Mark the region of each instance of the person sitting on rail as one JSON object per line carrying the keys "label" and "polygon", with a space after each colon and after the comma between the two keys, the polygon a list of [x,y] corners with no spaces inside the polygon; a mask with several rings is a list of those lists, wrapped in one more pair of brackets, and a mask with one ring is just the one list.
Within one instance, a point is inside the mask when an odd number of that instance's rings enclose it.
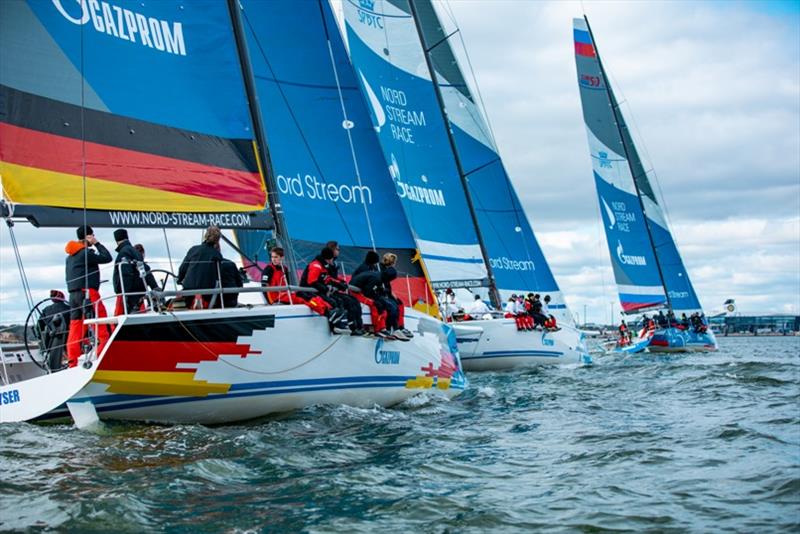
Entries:
{"label": "person sitting on rail", "polygon": [[380,257],[377,252],[373,250],[369,250],[366,255],[364,262],[357,267],[352,276],[354,277],[361,273],[366,271],[379,272],[380,270],[379,265]]}
{"label": "person sitting on rail", "polygon": [[333,288],[327,283],[329,278],[328,267],[334,256],[333,251],[325,246],[319,254],[307,265],[302,274],[299,283],[300,287],[307,287],[316,289],[317,293],[302,291],[296,292],[296,297],[300,303],[304,303],[313,311],[328,318],[331,331],[336,334],[344,334],[350,332],[350,322],[347,317],[347,311],[335,300],[329,294]]}
{"label": "person sitting on rail", "polygon": [[397,310],[397,327],[403,336],[409,338],[413,338],[414,334],[409,330],[405,328],[405,318],[404,314],[405,306],[403,301],[393,293],[391,282],[396,279],[398,274],[396,269],[397,255],[393,253],[385,253],[381,260],[380,267],[381,272],[388,272],[388,275],[384,277],[384,283],[385,299],[396,306]]}
{"label": "person sitting on rail", "polygon": [[[289,285],[289,270],[283,263],[285,254],[284,249],[276,246],[270,250],[271,262],[263,269],[261,283],[262,287],[281,287]],[[264,293],[266,299],[269,304],[274,304],[278,303],[289,304],[293,301],[288,290],[283,290],[279,292],[272,291]]]}

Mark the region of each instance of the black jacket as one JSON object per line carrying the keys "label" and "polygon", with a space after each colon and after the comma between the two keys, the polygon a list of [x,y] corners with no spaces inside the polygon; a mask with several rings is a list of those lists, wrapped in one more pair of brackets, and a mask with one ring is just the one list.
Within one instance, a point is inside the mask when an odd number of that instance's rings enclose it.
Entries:
{"label": "black jacket", "polygon": [[383,280],[380,272],[372,271],[364,271],[350,278],[350,284],[361,289],[362,294],[370,299],[374,299],[386,295]]}
{"label": "black jacket", "polygon": [[94,245],[96,251],[87,247],[85,243],[78,241],[69,241],[66,247],[67,256],[65,272],[68,292],[77,291],[83,289],[99,289],[100,281],[99,265],[112,262],[112,257],[108,250],[99,242]]}
{"label": "black jacket", "polygon": [[379,268],[377,264],[372,264],[362,263],[357,267],[352,276],[354,277],[364,272],[380,272]]}
{"label": "black jacket", "polygon": [[[222,288],[243,287],[243,282],[242,277],[236,265],[233,261],[223,258],[220,263],[220,267]],[[226,307],[235,307],[238,302],[238,293],[223,294],[223,301]]]}
{"label": "black jacket", "polygon": [[[392,292],[391,281],[383,281],[384,290],[384,294],[389,297],[396,299]],[[379,268],[381,273],[387,271],[390,267],[380,264]]]}
{"label": "black jacket", "polygon": [[217,268],[218,264],[223,260],[221,253],[212,245],[207,243],[202,243],[189,249],[182,263],[179,268],[178,278],[177,282],[182,285],[185,290],[194,289],[211,289],[215,288],[219,278]]}
{"label": "black jacket", "polygon": [[[134,248],[129,240],[125,240],[116,247],[117,255],[115,261],[113,275],[113,287],[115,293],[120,294],[123,292],[123,287],[126,292],[135,292],[144,291],[144,282],[141,280],[136,262],[141,262],[143,259],[139,251]],[[122,273],[120,281],[120,272]]]}

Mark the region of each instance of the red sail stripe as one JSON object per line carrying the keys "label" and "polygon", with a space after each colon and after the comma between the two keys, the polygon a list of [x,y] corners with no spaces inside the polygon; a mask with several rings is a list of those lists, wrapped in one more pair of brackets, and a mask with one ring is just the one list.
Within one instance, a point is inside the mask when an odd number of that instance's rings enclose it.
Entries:
{"label": "red sail stripe", "polygon": [[175,367],[179,363],[197,363],[203,361],[216,361],[220,355],[238,355],[244,358],[250,351],[248,345],[243,345],[232,342],[176,342],[154,341],[118,341],[114,340],[109,348],[108,354],[103,358],[99,370],[108,371],[187,372],[193,373],[196,369],[179,369]]}
{"label": "red sail stripe", "polygon": [[575,42],[575,50],[576,54],[583,56],[591,57],[595,57],[596,55],[594,48],[592,44],[585,43]]}
{"label": "red sail stripe", "polygon": [[196,163],[88,142],[83,146],[80,140],[49,134],[15,126],[0,122],[0,161],[80,176],[83,174],[82,161],[82,150],[86,151],[86,176],[113,182],[249,205],[265,205],[265,196],[260,175],[256,172],[244,172]]}

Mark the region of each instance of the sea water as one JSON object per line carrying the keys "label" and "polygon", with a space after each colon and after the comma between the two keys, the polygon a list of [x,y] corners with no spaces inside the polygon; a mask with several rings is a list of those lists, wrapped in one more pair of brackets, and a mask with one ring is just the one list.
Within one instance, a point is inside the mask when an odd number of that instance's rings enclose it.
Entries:
{"label": "sea water", "polygon": [[8,425],[0,426],[0,529],[114,532],[243,532],[247,531],[370,532],[600,531],[611,528],[638,531],[795,531],[800,530],[800,338],[720,338],[720,351],[713,354],[677,355],[600,356],[593,367],[552,367],[500,373],[472,374],[470,390],[454,401],[422,396],[395,408],[312,407],[295,413],[229,426],[108,424],[98,433],[81,432],[70,426]]}

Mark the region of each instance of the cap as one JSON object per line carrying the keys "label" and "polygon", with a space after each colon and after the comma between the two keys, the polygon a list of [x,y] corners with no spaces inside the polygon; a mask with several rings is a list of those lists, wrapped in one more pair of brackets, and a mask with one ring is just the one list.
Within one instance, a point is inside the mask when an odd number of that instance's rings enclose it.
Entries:
{"label": "cap", "polygon": [[119,229],[118,229],[113,232],[113,236],[115,241],[121,241],[126,240],[128,239],[128,235],[127,230],[121,228]]}

